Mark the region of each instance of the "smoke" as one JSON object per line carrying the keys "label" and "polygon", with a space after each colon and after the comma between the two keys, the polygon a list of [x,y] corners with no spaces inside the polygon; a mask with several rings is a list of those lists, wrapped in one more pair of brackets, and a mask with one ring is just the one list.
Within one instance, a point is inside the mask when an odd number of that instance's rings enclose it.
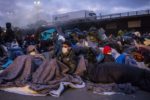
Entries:
{"label": "smoke", "polygon": [[43,3],[37,4],[39,5],[34,4],[34,1],[36,0],[23,0],[25,1],[19,0],[5,0],[8,2],[2,1],[4,2],[0,1],[0,4],[3,4],[3,8],[1,5],[0,9],[3,9],[0,12],[0,18],[1,18],[0,22],[0,26],[5,26],[6,21],[7,22],[11,22],[13,26],[24,27],[30,24],[36,23],[37,21],[44,20],[48,22],[51,22],[51,13],[47,12],[48,11],[44,9],[46,8]]}

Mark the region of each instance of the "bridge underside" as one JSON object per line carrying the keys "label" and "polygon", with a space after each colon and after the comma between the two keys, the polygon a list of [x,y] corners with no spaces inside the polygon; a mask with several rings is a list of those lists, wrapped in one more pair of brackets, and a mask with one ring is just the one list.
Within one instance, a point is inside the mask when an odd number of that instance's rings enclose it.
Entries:
{"label": "bridge underside", "polygon": [[134,30],[139,31],[142,33],[149,32],[150,34],[150,15],[144,15],[140,16],[136,16],[124,17],[114,18],[106,19],[102,19],[94,21],[83,20],[74,22],[70,22],[61,24],[61,26],[63,29],[67,29],[78,28],[82,30],[87,30],[92,26],[96,27],[97,28],[103,27],[106,31],[107,34],[113,34],[117,33],[119,29],[123,30],[130,31]]}

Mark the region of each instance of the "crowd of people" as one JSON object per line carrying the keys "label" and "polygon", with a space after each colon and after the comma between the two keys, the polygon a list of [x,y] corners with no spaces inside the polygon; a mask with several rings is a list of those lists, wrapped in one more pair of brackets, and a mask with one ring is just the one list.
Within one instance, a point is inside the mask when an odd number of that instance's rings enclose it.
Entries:
{"label": "crowd of people", "polygon": [[[26,35],[22,41],[18,41],[16,37],[14,32],[11,27],[11,23],[6,23],[6,32],[3,32],[2,28],[0,28],[0,67],[1,71],[0,78],[0,87],[9,86],[19,86],[26,85],[30,83],[30,89],[46,94],[50,93],[52,95],[57,94],[56,91],[51,90],[57,90],[61,83],[59,82],[69,82],[75,84],[80,84],[84,82],[89,81],[95,83],[114,83],[119,84],[130,83],[134,86],[136,86],[143,90],[150,92],[150,34],[142,34],[139,32],[129,32],[123,33],[119,31],[117,37],[112,34],[108,36],[103,28],[98,29],[92,26],[88,31],[82,31],[76,28],[71,30],[64,30],[63,33],[60,33],[56,30],[50,34],[52,38],[47,38],[46,40],[42,40],[41,37],[36,38],[35,34],[30,35]],[[49,88],[55,83],[60,83],[58,85],[53,88]],[[75,79],[81,80],[83,81],[72,81]],[[42,85],[40,89],[36,85]],[[28,76],[24,74],[24,73],[28,73]]]}

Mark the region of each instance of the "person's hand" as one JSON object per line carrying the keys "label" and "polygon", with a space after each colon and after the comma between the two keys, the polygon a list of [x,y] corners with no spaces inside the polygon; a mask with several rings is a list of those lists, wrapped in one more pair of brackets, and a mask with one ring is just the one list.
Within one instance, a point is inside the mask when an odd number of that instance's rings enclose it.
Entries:
{"label": "person's hand", "polygon": [[139,44],[135,46],[139,49],[141,48],[149,51],[150,51],[150,46],[142,45],[143,44]]}

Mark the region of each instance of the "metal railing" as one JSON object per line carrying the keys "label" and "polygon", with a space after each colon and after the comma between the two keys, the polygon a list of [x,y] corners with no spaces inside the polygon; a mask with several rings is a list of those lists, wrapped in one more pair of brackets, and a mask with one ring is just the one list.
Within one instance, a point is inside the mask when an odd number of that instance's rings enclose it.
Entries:
{"label": "metal railing", "polygon": [[96,16],[96,17],[94,20],[93,17],[86,17],[82,19],[78,20],[80,19],[66,21],[52,22],[54,24],[60,24],[69,23],[73,23],[88,22],[100,20],[105,20],[119,18],[128,17],[137,16],[146,15],[150,15],[150,9],[147,10],[135,11],[120,13],[119,13],[104,15]]}
{"label": "metal railing", "polygon": [[110,19],[117,18],[126,17],[135,16],[146,15],[150,15],[150,9],[147,10],[135,11],[134,11],[122,13],[118,13],[114,14],[103,15],[97,16],[97,19]]}

